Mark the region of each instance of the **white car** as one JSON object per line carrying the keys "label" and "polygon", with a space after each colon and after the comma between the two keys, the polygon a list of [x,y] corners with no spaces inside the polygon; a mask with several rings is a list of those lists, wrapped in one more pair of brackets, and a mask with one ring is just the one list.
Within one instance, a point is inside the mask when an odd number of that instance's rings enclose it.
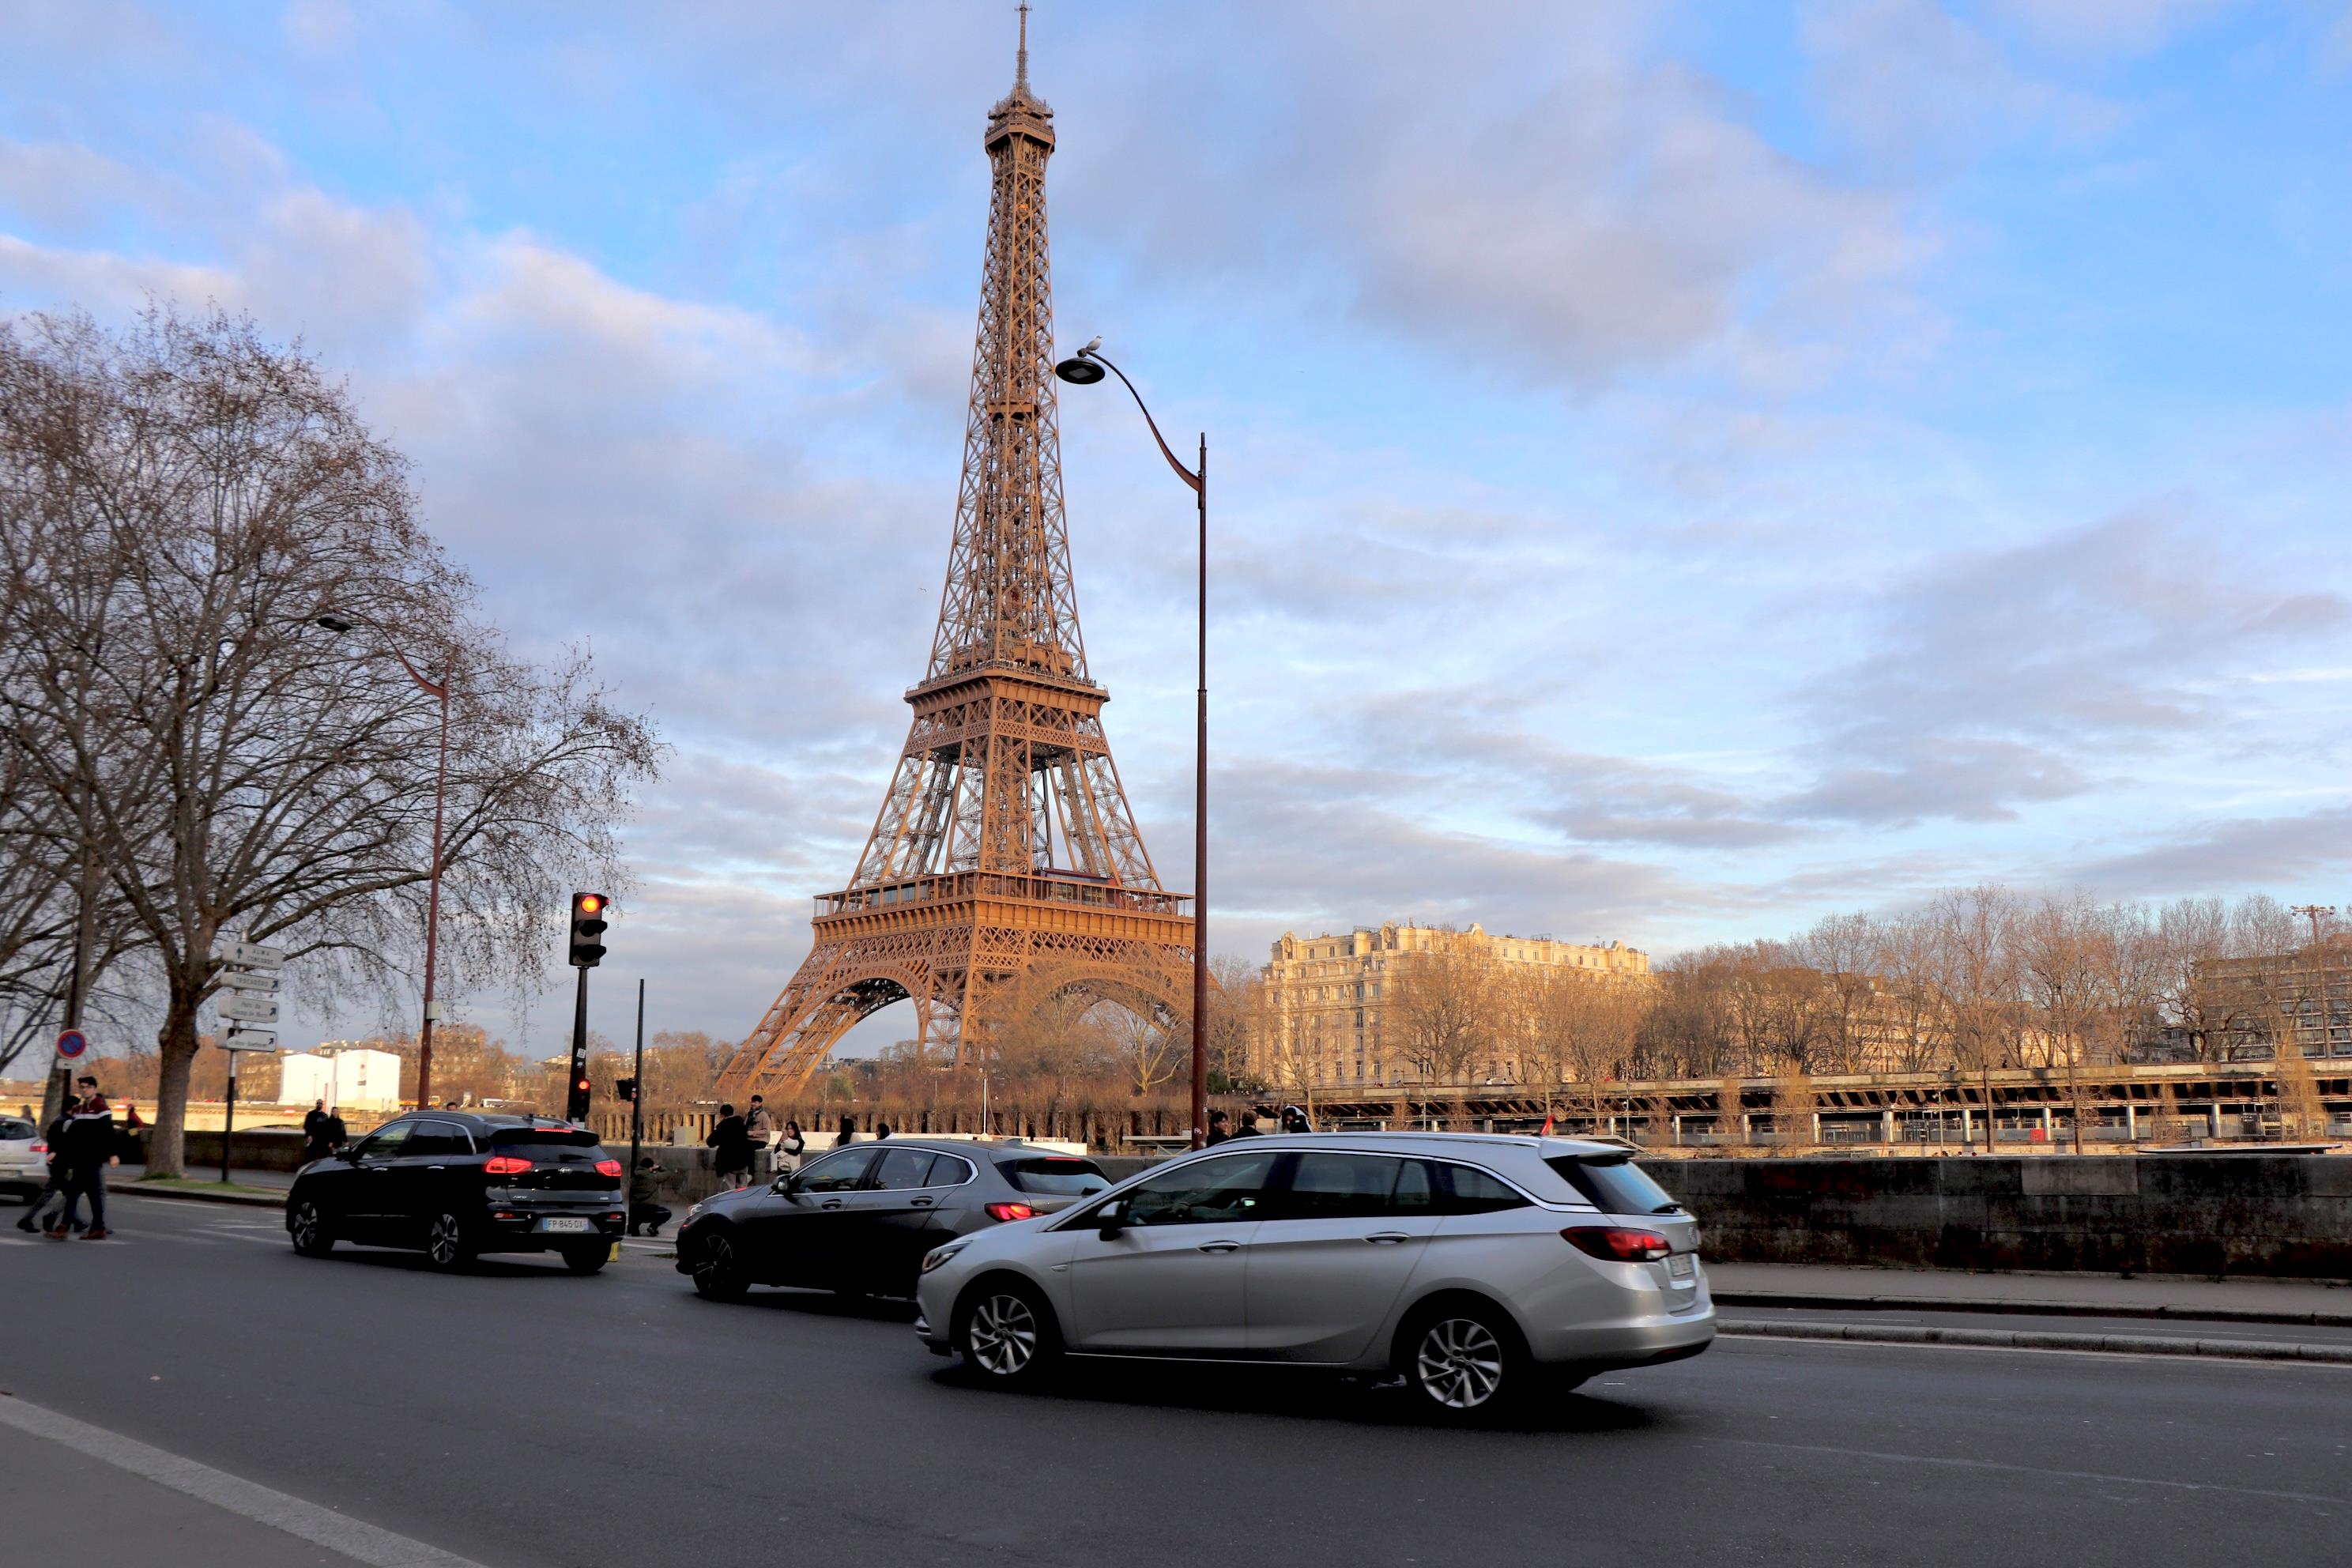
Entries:
{"label": "white car", "polygon": [[47,1143],[41,1140],[37,1125],[18,1116],[0,1116],[0,1192],[12,1193],[29,1204],[45,1186],[48,1176]]}
{"label": "white car", "polygon": [[937,1247],[923,1258],[917,1332],[935,1354],[960,1353],[985,1381],[1006,1385],[1036,1381],[1064,1357],[1096,1356],[1272,1363],[1402,1376],[1438,1412],[1461,1418],[1490,1413],[1539,1386],[1568,1388],[1598,1372],[1676,1361],[1704,1352],[1717,1331],[1694,1220],[1620,1150],[1573,1139],[1402,1132],[1290,1135],[1237,1140],[1164,1163],[1062,1214],[981,1231]]}

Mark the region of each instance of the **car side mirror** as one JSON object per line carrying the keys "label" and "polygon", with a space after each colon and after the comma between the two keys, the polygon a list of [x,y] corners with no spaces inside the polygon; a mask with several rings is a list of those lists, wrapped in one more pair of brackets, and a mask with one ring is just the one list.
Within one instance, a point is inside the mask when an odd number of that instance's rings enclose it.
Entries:
{"label": "car side mirror", "polygon": [[772,1193],[778,1195],[790,1196],[793,1195],[796,1178],[796,1173],[788,1172],[776,1177],[772,1185]]}
{"label": "car side mirror", "polygon": [[1099,1236],[1105,1238],[1116,1237],[1129,1226],[1124,1200],[1117,1200],[1097,1209],[1092,1218]]}

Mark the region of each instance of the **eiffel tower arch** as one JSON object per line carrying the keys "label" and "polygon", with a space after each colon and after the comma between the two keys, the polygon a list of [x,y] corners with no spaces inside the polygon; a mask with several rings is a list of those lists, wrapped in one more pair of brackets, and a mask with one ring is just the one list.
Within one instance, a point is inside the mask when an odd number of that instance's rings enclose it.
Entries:
{"label": "eiffel tower arch", "polygon": [[818,898],[812,951],[722,1073],[719,1090],[731,1097],[798,1090],[850,1026],[887,1005],[912,1001],[915,1038],[928,1054],[961,1066],[992,1050],[1007,1003],[1020,991],[1079,989],[1171,1020],[1189,1013],[1192,935],[1187,895],[1163,889],[1135,825],[1100,718],[1108,693],[1089,675],[1072,584],[1058,447],[1045,175],[1055,141],[1050,110],[1028,85],[1024,16],[1014,86],[990,111],[983,142],[992,164],[992,189],[962,471],[937,629],[925,678],[904,694],[914,711],[909,732],[868,840],[845,889]]}

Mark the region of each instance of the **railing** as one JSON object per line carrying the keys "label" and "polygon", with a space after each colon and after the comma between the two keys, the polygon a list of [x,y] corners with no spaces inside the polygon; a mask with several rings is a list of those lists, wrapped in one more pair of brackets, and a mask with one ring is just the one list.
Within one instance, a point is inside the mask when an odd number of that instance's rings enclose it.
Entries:
{"label": "railing", "polygon": [[988,897],[1181,916],[1190,901],[1189,896],[1119,886],[1075,873],[1066,878],[1050,873],[1028,877],[993,873],[961,872],[943,876],[921,878],[876,888],[856,889],[820,896],[815,901],[818,918],[889,908],[912,903],[928,903]]}

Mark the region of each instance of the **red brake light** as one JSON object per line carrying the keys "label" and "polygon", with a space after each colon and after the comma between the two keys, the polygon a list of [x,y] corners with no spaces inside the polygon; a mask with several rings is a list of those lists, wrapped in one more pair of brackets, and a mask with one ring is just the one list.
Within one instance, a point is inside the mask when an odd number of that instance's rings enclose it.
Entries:
{"label": "red brake light", "polygon": [[1590,1256],[1610,1261],[1645,1262],[1664,1259],[1672,1250],[1667,1239],[1654,1232],[1633,1228],[1590,1226],[1566,1228],[1560,1233],[1564,1239]]}
{"label": "red brake light", "polygon": [[487,1174],[497,1175],[519,1174],[532,1168],[532,1162],[527,1158],[503,1154],[492,1156],[486,1163],[484,1169]]}
{"label": "red brake light", "polygon": [[34,1153],[44,1153],[47,1152],[47,1146],[45,1142],[34,1142],[30,1146],[28,1152]]}
{"label": "red brake light", "polygon": [[610,1177],[618,1178],[624,1174],[624,1167],[617,1159],[609,1158],[597,1162],[595,1168],[598,1173]]}
{"label": "red brake light", "polygon": [[1032,1205],[1017,1202],[999,1202],[985,1204],[985,1211],[992,1218],[1002,1222],[1025,1219],[1034,1216],[1037,1212]]}

